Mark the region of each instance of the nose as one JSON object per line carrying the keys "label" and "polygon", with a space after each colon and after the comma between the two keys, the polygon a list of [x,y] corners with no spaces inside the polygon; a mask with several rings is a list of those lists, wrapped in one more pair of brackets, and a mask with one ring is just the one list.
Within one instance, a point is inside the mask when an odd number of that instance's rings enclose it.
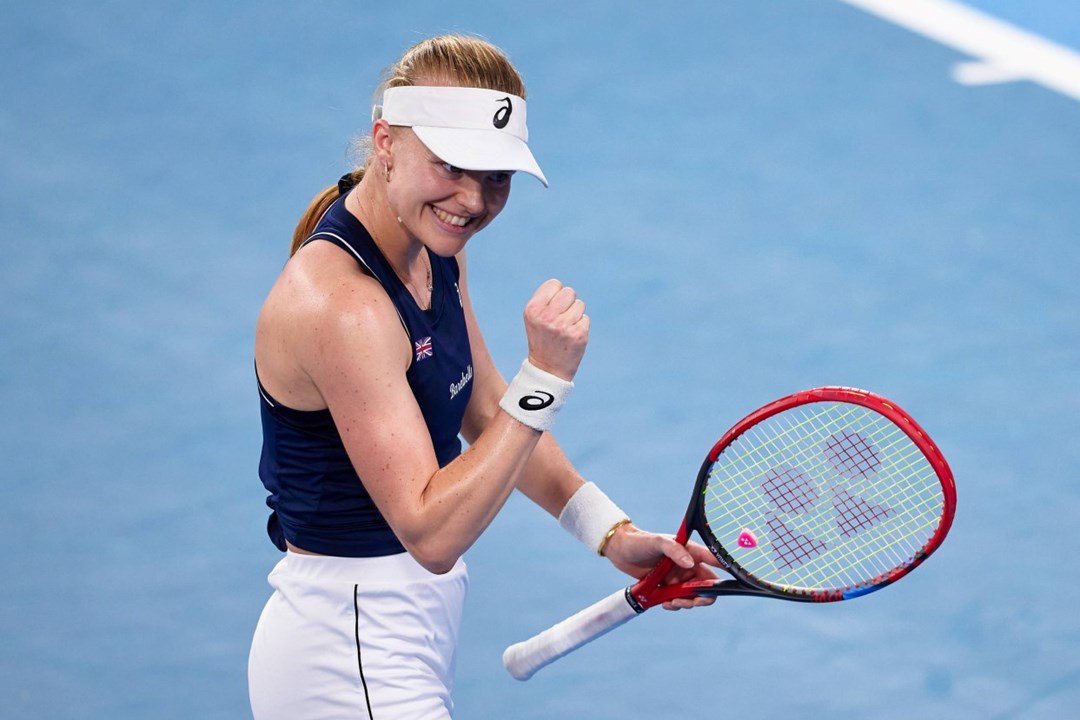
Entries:
{"label": "nose", "polygon": [[465,176],[462,180],[459,188],[458,199],[465,211],[473,215],[477,215],[482,213],[485,207],[485,202],[484,187],[481,179],[470,173]]}

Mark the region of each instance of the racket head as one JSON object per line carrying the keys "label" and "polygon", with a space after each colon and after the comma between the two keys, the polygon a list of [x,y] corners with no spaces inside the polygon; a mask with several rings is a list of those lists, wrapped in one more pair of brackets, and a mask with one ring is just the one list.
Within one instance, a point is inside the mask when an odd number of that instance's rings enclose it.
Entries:
{"label": "racket head", "polygon": [[[865,595],[898,580],[926,560],[942,543],[952,524],[957,500],[953,475],[943,455],[925,431],[895,403],[868,391],[845,387],[823,387],[792,394],[753,412],[734,426],[714,445],[703,463],[683,527],[697,532],[721,563],[747,588],[792,600],[822,602],[846,600]],[[718,583],[711,588],[699,588],[698,594],[725,594],[735,591],[731,583]]]}

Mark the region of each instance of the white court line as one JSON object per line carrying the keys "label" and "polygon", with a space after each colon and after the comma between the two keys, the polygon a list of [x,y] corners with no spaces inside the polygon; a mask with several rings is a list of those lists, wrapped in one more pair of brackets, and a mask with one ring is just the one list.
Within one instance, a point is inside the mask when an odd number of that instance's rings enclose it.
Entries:
{"label": "white court line", "polygon": [[976,85],[1023,80],[1028,80],[1080,101],[1080,56],[1077,52],[952,0],[840,0],[976,58],[972,61],[959,63],[952,68],[952,77],[961,84]]}

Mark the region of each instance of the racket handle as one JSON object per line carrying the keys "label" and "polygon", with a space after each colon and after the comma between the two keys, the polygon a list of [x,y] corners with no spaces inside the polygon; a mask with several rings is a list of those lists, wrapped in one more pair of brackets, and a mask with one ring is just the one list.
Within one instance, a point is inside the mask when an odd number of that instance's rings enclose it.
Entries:
{"label": "racket handle", "polygon": [[524,681],[528,679],[540,669],[630,620],[640,612],[631,605],[626,595],[626,589],[622,589],[529,639],[509,646],[504,653],[503,660],[505,667],[514,678]]}

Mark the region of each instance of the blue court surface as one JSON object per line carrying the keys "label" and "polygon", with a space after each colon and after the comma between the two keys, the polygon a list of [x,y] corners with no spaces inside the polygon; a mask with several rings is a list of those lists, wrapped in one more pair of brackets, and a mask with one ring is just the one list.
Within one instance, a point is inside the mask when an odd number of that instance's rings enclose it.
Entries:
{"label": "blue court surface", "polygon": [[[515,496],[468,556],[472,580],[458,663],[457,718],[669,718],[696,712],[723,717],[1066,718],[1080,706],[1080,615],[1076,610],[1080,515],[1080,98],[1024,75],[1024,58],[988,63],[927,34],[841,0],[527,3],[455,2],[47,2],[5,2],[0,32],[0,409],[0,523],[7,542],[0,596],[0,716],[5,718],[206,720],[247,717],[247,648],[278,554],[266,538],[252,344],[256,311],[284,261],[292,226],[312,195],[345,172],[347,140],[365,127],[377,75],[411,43],[452,30],[485,36],[508,50],[529,84],[531,142],[552,187],[519,177],[508,210],[470,246],[471,286],[495,358],[508,375],[526,352],[520,310],[538,283],[553,275],[576,287],[588,304],[594,330],[574,397],[559,418],[556,434],[575,463],[648,529],[674,533],[702,457],[724,430],[758,405],[797,390],[830,383],[868,387],[899,402],[936,438],[956,474],[959,502],[953,533],[939,552],[907,580],[867,598],[820,607],[733,597],[702,611],[648,614],[520,684],[502,670],[502,650],[625,584],[616,571],[581,548],[537,508]],[[968,2],[1054,50],[1063,87],[1080,52],[1080,9],[1060,0]]]}

